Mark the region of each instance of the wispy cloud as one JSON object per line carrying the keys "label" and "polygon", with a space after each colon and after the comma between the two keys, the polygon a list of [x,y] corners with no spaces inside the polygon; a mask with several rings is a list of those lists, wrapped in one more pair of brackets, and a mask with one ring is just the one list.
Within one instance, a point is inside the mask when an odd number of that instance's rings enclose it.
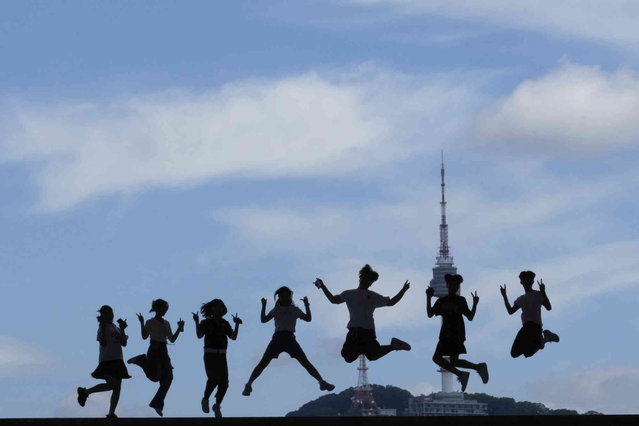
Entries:
{"label": "wispy cloud", "polygon": [[639,114],[639,75],[631,69],[620,69],[614,72],[603,71],[598,67],[577,65],[564,61],[558,68],[536,79],[521,82],[512,93],[492,106],[484,109],[476,120],[476,132],[489,144],[494,144],[501,150],[518,153],[525,152],[542,153],[547,155],[568,154],[589,154],[613,151],[630,147],[637,149],[639,142],[636,136],[639,130],[639,123],[636,118]]}
{"label": "wispy cloud", "polygon": [[258,177],[321,176],[352,173],[409,156],[423,145],[406,143],[423,125],[430,125],[443,140],[455,127],[451,112],[464,110],[473,84],[445,76],[407,76],[370,65],[350,69],[320,73],[313,72],[278,79],[239,81],[198,93],[182,90],[169,90],[159,93],[125,96],[105,101],[61,102],[55,105],[36,105],[23,102],[5,102],[3,109],[5,118],[0,125],[5,131],[0,145],[0,161],[25,161],[33,166],[35,183],[41,191],[40,208],[50,211],[63,210],[100,195],[132,192],[151,187],[171,187],[195,185],[217,177]]}
{"label": "wispy cloud", "polygon": [[636,46],[639,36],[636,30],[636,21],[639,16],[639,5],[632,0],[590,1],[560,0],[551,3],[529,0],[513,2],[506,0],[492,0],[477,2],[472,1],[454,2],[439,0],[424,1],[416,0],[350,0],[350,3],[359,4],[363,6],[386,6],[400,13],[411,14],[427,14],[455,19],[474,21],[509,28],[528,30],[554,34],[558,36],[580,38],[612,43],[624,46]]}
{"label": "wispy cloud", "polygon": [[7,336],[0,336],[0,376],[4,376],[17,375],[42,369],[46,366],[50,364],[50,361],[43,351],[31,345],[13,337]]}

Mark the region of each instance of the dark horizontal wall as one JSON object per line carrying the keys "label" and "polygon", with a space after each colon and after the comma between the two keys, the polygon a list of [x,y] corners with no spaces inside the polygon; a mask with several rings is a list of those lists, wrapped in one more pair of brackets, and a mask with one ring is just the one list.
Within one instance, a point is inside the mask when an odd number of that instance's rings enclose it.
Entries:
{"label": "dark horizontal wall", "polygon": [[270,417],[264,418],[227,418],[223,419],[203,418],[149,418],[89,419],[80,418],[66,419],[61,418],[53,419],[0,419],[0,426],[106,426],[209,426],[213,424],[235,426],[380,426],[450,426],[454,425],[471,426],[571,426],[591,425],[606,426],[610,425],[629,426],[639,425],[639,416],[614,416],[600,415],[598,416],[510,416],[446,417],[385,417],[367,418],[363,417],[291,418]]}

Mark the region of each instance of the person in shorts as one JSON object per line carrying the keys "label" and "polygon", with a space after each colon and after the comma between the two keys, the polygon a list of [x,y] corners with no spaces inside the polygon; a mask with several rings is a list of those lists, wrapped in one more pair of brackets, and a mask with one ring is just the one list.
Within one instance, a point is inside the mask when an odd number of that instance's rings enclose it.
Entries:
{"label": "person in shorts", "polygon": [[429,318],[437,315],[442,317],[442,324],[439,336],[439,340],[432,359],[438,366],[456,375],[461,385],[462,393],[466,389],[470,374],[467,370],[462,372],[459,368],[476,370],[485,384],[489,379],[487,366],[484,362],[476,364],[458,357],[459,355],[467,353],[465,346],[465,327],[463,315],[471,322],[475,315],[479,298],[476,292],[473,296],[473,304],[472,309],[468,308],[466,299],[458,294],[460,285],[463,281],[463,276],[456,274],[446,274],[445,278],[448,295],[440,298],[431,306],[434,290],[431,286],[426,289],[427,301],[427,314]]}
{"label": "person in shorts", "polygon": [[334,304],[346,303],[350,315],[350,319],[347,326],[348,332],[341,353],[345,361],[349,363],[353,362],[361,355],[372,361],[380,358],[395,350],[411,350],[411,345],[399,339],[393,337],[389,345],[381,345],[376,338],[375,325],[373,315],[375,308],[395,305],[403,296],[410,286],[409,281],[405,282],[401,290],[392,298],[386,297],[370,290],[370,286],[379,278],[379,274],[367,264],[359,271],[359,284],[358,288],[344,291],[338,295],[333,295],[327,288],[321,279],[317,278],[314,283],[317,288],[321,289],[329,301]]}
{"label": "person in shorts", "polygon": [[262,358],[254,369],[241,395],[247,396],[251,395],[253,383],[273,359],[277,358],[283,352],[287,353],[304,367],[310,375],[318,381],[320,390],[332,391],[335,386],[325,381],[317,370],[310,362],[295,338],[295,325],[298,318],[308,322],[312,320],[309,301],[305,296],[302,300],[305,306],[305,313],[292,303],[293,292],[287,287],[283,286],[276,291],[274,297],[277,297],[276,306],[266,315],[266,308],[267,300],[262,297],[261,322],[265,323],[274,318],[275,331],[264,353]]}
{"label": "person in shorts", "polygon": [[98,392],[111,391],[110,406],[107,418],[116,418],[115,410],[119,401],[122,379],[127,379],[131,377],[128,372],[123,360],[123,356],[122,347],[127,345],[128,336],[123,332],[127,326],[126,320],[118,319],[119,327],[113,323],[114,315],[112,308],[107,305],[103,305],[99,310],[100,315],[97,317],[99,324],[97,335],[97,340],[100,344],[99,349],[99,365],[91,374],[93,378],[105,380],[107,382],[99,384],[88,389],[83,387],[77,387],[77,399],[80,406],[84,407],[87,399],[90,394]]}
{"label": "person in shorts", "polygon": [[505,306],[510,315],[514,314],[517,310],[522,309],[521,318],[522,326],[515,339],[511,348],[511,357],[516,358],[523,354],[526,357],[531,357],[539,350],[544,348],[546,343],[551,342],[559,342],[559,336],[549,330],[543,330],[541,316],[541,306],[550,311],[552,307],[545,290],[545,285],[542,280],[538,280],[539,291],[533,289],[535,273],[531,271],[522,271],[519,275],[520,282],[524,288],[525,293],[516,299],[512,307],[509,302],[506,291],[506,285],[500,286],[500,291],[503,297]]}

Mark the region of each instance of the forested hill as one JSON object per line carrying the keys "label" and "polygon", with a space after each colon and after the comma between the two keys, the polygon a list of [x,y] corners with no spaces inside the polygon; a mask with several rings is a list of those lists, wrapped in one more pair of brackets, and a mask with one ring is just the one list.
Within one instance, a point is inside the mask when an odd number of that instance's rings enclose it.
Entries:
{"label": "forested hill", "polygon": [[[552,410],[540,403],[524,401],[518,402],[512,398],[502,397],[495,397],[481,393],[475,394],[466,394],[464,399],[487,403],[489,415],[578,415],[578,411],[566,409]],[[288,413],[286,417],[348,416],[357,415],[360,413],[350,411],[351,399],[353,392],[353,387],[336,394],[329,394],[307,403],[295,411]],[[397,409],[398,415],[402,415],[407,406],[408,400],[412,396],[409,391],[393,386],[372,385],[374,397],[380,408]],[[591,411],[584,414],[600,414]]]}

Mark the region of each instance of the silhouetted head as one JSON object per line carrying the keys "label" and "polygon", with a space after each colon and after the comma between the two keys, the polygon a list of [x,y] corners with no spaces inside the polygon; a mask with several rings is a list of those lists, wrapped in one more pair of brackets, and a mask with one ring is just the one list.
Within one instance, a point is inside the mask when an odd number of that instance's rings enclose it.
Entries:
{"label": "silhouetted head", "polygon": [[463,281],[463,277],[458,274],[446,274],[444,277],[448,291],[448,295],[454,295],[458,293],[460,285]]}
{"label": "silhouetted head", "polygon": [[157,315],[162,316],[168,311],[169,307],[169,306],[168,302],[162,299],[157,299],[152,301],[152,306],[149,312],[155,312]]}
{"label": "silhouetted head", "polygon": [[220,318],[224,316],[228,312],[226,307],[224,303],[221,299],[214,299],[209,302],[202,305],[200,311],[205,318],[209,318],[216,317]]}
{"label": "silhouetted head", "polygon": [[536,275],[534,272],[528,270],[526,271],[522,271],[519,275],[520,282],[524,287],[524,288],[528,290],[533,288],[532,287],[534,283],[534,279]]}
{"label": "silhouetted head", "polygon": [[379,274],[371,268],[370,264],[366,264],[359,272],[359,288],[367,289],[379,278]]}
{"label": "silhouetted head", "polygon": [[283,286],[276,290],[274,294],[274,298],[277,297],[276,301],[276,305],[287,306],[292,305],[293,292],[289,287]]}
{"label": "silhouetted head", "polygon": [[103,305],[98,311],[100,314],[97,318],[98,322],[102,324],[106,324],[114,322],[113,321],[114,315],[113,311],[111,307],[107,305]]}

